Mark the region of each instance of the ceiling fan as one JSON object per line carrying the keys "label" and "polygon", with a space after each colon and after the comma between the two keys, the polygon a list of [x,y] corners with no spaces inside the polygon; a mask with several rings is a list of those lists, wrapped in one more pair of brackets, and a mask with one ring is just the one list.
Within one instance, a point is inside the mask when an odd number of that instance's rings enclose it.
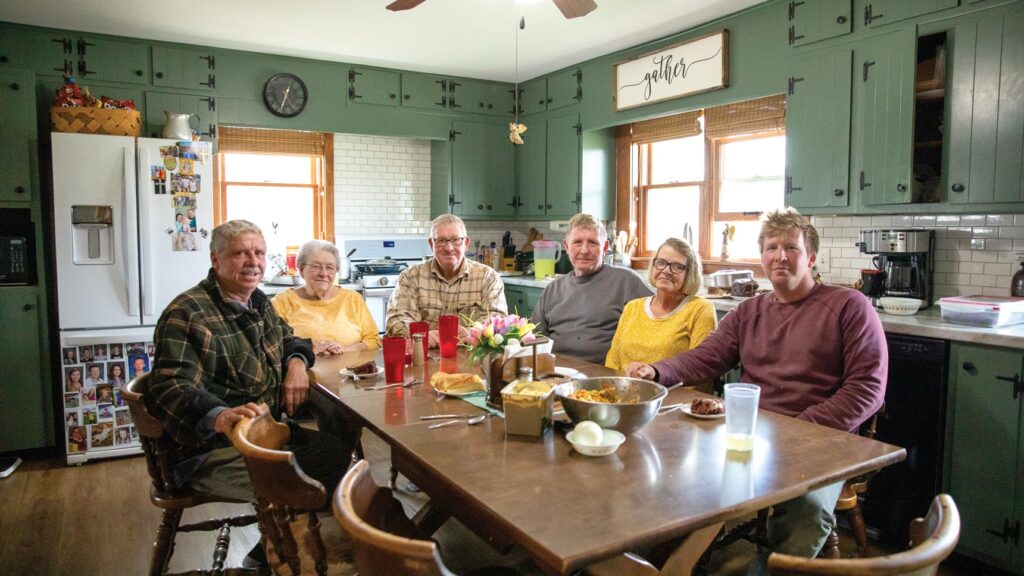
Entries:
{"label": "ceiling fan", "polygon": [[[584,16],[597,8],[597,3],[593,0],[552,0],[565,17],[569,19]],[[417,6],[426,0],[395,0],[385,8],[394,11],[408,10]]]}

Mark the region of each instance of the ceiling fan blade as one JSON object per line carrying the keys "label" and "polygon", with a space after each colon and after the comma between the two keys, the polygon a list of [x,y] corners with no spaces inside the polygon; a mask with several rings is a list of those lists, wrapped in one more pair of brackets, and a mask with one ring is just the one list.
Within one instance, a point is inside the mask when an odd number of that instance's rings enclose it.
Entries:
{"label": "ceiling fan blade", "polygon": [[584,16],[597,8],[597,3],[593,0],[552,0],[566,18],[569,19]]}
{"label": "ceiling fan blade", "polygon": [[386,6],[387,9],[393,11],[400,11],[409,9],[414,8],[426,0],[396,0]]}

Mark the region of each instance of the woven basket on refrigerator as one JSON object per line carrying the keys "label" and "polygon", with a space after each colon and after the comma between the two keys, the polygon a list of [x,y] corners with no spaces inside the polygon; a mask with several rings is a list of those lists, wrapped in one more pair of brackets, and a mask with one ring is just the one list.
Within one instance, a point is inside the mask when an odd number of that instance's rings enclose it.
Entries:
{"label": "woven basket on refrigerator", "polygon": [[51,107],[51,117],[54,131],[60,132],[134,136],[139,136],[141,132],[141,117],[139,112],[135,110],[126,110],[95,108],[71,107]]}

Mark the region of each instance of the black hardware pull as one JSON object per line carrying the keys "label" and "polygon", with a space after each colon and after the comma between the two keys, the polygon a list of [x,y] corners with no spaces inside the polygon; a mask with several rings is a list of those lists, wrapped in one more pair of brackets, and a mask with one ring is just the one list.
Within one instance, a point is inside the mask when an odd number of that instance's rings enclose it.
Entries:
{"label": "black hardware pull", "polygon": [[134,73],[135,75],[139,77],[143,76],[144,72],[140,69],[136,69]]}
{"label": "black hardware pull", "polygon": [[842,189],[838,188],[833,191],[834,196],[838,197],[842,197],[845,193],[846,192]]}
{"label": "black hardware pull", "polygon": [[487,205],[486,208],[488,210],[492,210],[492,205]]}
{"label": "black hardware pull", "polygon": [[1014,374],[1013,377],[1001,376],[997,376],[995,377],[997,380],[1009,382],[1013,383],[1013,398],[1017,399],[1022,392],[1024,392],[1024,381],[1020,380],[1019,374]]}
{"label": "black hardware pull", "polygon": [[483,210],[484,206],[482,204],[478,204],[477,207],[478,210]]}
{"label": "black hardware pull", "polygon": [[20,84],[16,83],[13,83],[9,85],[9,87],[10,89],[16,91],[20,90]]}
{"label": "black hardware pull", "polygon": [[0,63],[1,63],[5,64],[9,62],[9,60],[8,56],[4,55],[0,55]]}
{"label": "black hardware pull", "polygon": [[967,372],[971,374],[973,374],[976,372],[976,368],[974,364],[970,362],[964,362],[962,365],[962,369]]}
{"label": "black hardware pull", "polygon": [[453,193],[449,193],[449,205],[453,207],[458,204],[459,204],[463,203],[460,201],[456,201]]}
{"label": "black hardware pull", "polygon": [[453,130],[450,130],[449,135],[449,139],[450,141],[454,141],[457,135],[461,135],[461,132]]}
{"label": "black hardware pull", "polygon": [[547,98],[546,102],[549,104],[554,100],[551,98]]}
{"label": "black hardware pull", "polygon": [[349,99],[352,100],[362,98],[362,96],[357,94],[354,86],[350,86],[348,92]]}
{"label": "black hardware pull", "polygon": [[896,190],[901,193],[906,192],[907,188],[908,187],[904,184],[900,183],[896,185]]}
{"label": "black hardware pull", "polygon": [[216,104],[215,97],[205,97],[198,100],[207,102],[207,108],[212,111],[216,109]]}
{"label": "black hardware pull", "polygon": [[199,58],[207,61],[207,65],[208,69],[215,69],[215,56],[210,55],[212,56],[200,56]]}
{"label": "black hardware pull", "polygon": [[409,94],[404,94],[403,97],[404,100],[408,101],[411,97]]}
{"label": "black hardware pull", "polygon": [[213,74],[209,74],[208,77],[208,81],[206,82],[200,82],[199,84],[203,86],[206,86],[210,88],[215,88],[215,77]]}
{"label": "black hardware pull", "polygon": [[29,304],[25,304],[24,306],[23,304],[23,310],[26,311],[30,311],[33,309],[33,305]]}
{"label": "black hardware pull", "polygon": [[394,93],[389,93],[389,99],[391,99],[393,100],[397,98],[397,95]]}
{"label": "black hardware pull", "polygon": [[24,194],[26,191],[25,187],[21,186],[17,186],[15,189],[15,193],[18,194]]}
{"label": "black hardware pull", "polygon": [[877,63],[874,61],[865,61],[863,64],[863,80],[864,82],[868,81],[869,71],[870,67]]}
{"label": "black hardware pull", "polygon": [[953,192],[960,193],[961,193],[965,190],[965,186],[963,184],[957,183],[958,184],[953,184],[951,188]]}
{"label": "black hardware pull", "polygon": [[865,17],[864,21],[865,25],[869,25],[873,23],[873,21],[879,19],[884,18],[884,14],[873,15],[873,8],[871,4],[865,5]]}
{"label": "black hardware pull", "polygon": [[804,78],[790,77],[788,80],[788,95],[793,95],[795,92],[795,83],[804,81]]}
{"label": "black hardware pull", "polygon": [[845,24],[846,20],[847,20],[845,16],[838,16],[836,20],[838,24]]}
{"label": "black hardware pull", "polygon": [[164,74],[161,72],[156,72],[155,75],[156,78],[160,79],[164,78]]}

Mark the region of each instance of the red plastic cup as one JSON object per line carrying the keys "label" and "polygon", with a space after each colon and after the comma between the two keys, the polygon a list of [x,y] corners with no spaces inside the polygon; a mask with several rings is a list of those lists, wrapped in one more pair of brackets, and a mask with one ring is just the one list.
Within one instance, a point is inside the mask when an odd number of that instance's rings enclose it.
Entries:
{"label": "red plastic cup", "polygon": [[444,358],[456,357],[458,336],[458,317],[454,315],[443,315],[438,318],[438,326],[440,355]]}
{"label": "red plastic cup", "polygon": [[410,339],[415,334],[423,334],[423,356],[425,360],[428,358],[429,338],[429,334],[430,326],[429,322],[411,322],[409,326]]}
{"label": "red plastic cup", "polygon": [[383,352],[386,383],[395,383],[402,382],[404,377],[405,354],[406,348],[406,339],[403,337],[383,337]]}

